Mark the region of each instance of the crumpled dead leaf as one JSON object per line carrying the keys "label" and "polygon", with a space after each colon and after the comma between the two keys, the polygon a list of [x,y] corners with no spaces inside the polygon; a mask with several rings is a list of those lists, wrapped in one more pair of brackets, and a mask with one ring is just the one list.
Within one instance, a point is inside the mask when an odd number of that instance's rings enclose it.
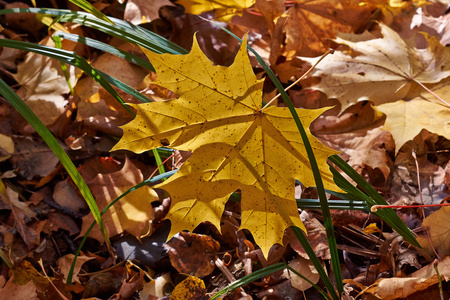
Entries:
{"label": "crumpled dead leaf", "polygon": [[353,32],[360,29],[370,17],[374,9],[386,1],[380,0],[367,1],[363,6],[359,0],[351,0],[343,2],[339,0],[321,0],[317,1],[301,0],[296,0],[291,8],[286,13],[285,25],[283,29],[286,37],[285,46],[286,44],[285,53],[291,53],[287,55],[288,59],[295,55],[312,57],[322,54],[331,47],[329,39],[335,38],[338,32],[345,33]]}
{"label": "crumpled dead leaf", "polygon": [[[296,258],[289,262],[289,266],[302,275],[311,281],[312,283],[317,284],[320,278],[320,276],[311,261],[303,258],[300,256]],[[308,282],[287,269],[284,269],[283,274],[284,277],[290,280],[292,286],[301,291],[304,291],[313,286]]]}
{"label": "crumpled dead leaf", "polygon": [[[70,89],[68,85],[59,61],[49,58],[49,57],[29,52],[22,63],[18,65],[17,72],[14,76],[15,80],[21,85],[17,93],[27,104],[45,125],[50,125],[57,119],[64,110],[67,101],[63,94],[69,93]],[[75,86],[79,76],[81,74],[81,70],[71,65],[67,65],[68,74],[72,86]],[[66,40],[62,40],[62,49],[81,52],[83,48],[77,43]],[[47,37],[39,43],[51,47],[55,46],[53,40],[49,37]],[[82,35],[82,32],[79,26],[72,26],[70,31],[77,34]]]}
{"label": "crumpled dead leaf", "polygon": [[[60,268],[60,273],[64,275],[64,279],[65,277],[66,279],[70,269],[75,255],[73,254],[68,254],[58,259],[57,263],[59,270]],[[80,281],[78,275],[84,263],[90,260],[94,259],[94,257],[90,257],[82,255],[79,255],[75,264],[75,267],[72,274],[73,274],[73,278],[72,282],[76,280],[76,281]]]}
{"label": "crumpled dead leaf", "polygon": [[[382,299],[387,300],[402,298],[405,298],[416,292],[425,290],[438,282],[438,277],[432,263],[404,278],[395,277],[389,278],[379,279],[362,293],[367,294],[371,294]],[[450,257],[448,257],[438,263],[437,266],[439,273],[446,282],[450,279]]]}
{"label": "crumpled dead leaf", "polygon": [[133,24],[137,25],[150,22],[160,17],[158,13],[160,7],[166,5],[173,6],[173,3],[168,0],[127,0],[124,13],[124,19],[132,23]]}
{"label": "crumpled dead leaf", "polygon": [[220,244],[209,236],[205,235],[192,234],[187,232],[181,232],[174,236],[167,244],[167,248],[169,253],[169,257],[172,265],[178,272],[192,275],[200,278],[209,275],[215,268],[214,258],[220,248]]}
{"label": "crumpled dead leaf", "polygon": [[[308,234],[306,236],[307,240],[310,242],[311,246],[315,253],[317,257],[321,258],[325,260],[331,258],[328,246],[325,229],[323,225],[315,218],[310,217],[309,213],[303,210],[300,216],[306,228]],[[309,257],[304,249],[290,228],[288,228],[285,233],[285,237],[293,249],[302,257],[309,260]]]}

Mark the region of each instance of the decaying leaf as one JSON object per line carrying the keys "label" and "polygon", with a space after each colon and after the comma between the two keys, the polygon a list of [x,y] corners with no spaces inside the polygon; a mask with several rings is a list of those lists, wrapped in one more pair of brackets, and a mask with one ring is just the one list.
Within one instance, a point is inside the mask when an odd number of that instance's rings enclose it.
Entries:
{"label": "decaying leaf", "polygon": [[13,138],[16,149],[16,154],[11,159],[12,163],[18,170],[20,175],[25,179],[30,180],[48,176],[53,173],[59,164],[59,160],[49,147],[41,140],[34,140],[31,138],[18,136]]}
{"label": "decaying leaf", "polygon": [[[380,279],[373,284],[368,289],[364,290],[364,294],[371,294],[378,297],[377,298],[389,300],[394,299],[405,298],[414,293],[428,289],[431,286],[439,282],[435,269],[433,264],[430,264],[425,267],[417,271],[406,277],[402,278],[397,277]],[[448,257],[438,263],[437,267],[441,276],[447,282],[450,278],[450,257]]]}
{"label": "decaying leaf", "polygon": [[124,14],[124,19],[136,25],[153,21],[155,19],[159,18],[158,11],[160,7],[165,5],[174,6],[169,0],[130,0],[126,2]]}
{"label": "decaying leaf", "polygon": [[[28,53],[24,62],[18,65],[17,72],[14,76],[15,80],[22,86],[17,92],[19,96],[26,101],[30,107],[45,125],[51,125],[62,112],[67,102],[63,94],[69,93],[70,89],[68,85],[59,61],[50,58],[36,53]],[[67,66],[68,73],[72,86],[75,85],[81,72],[81,70],[73,66]],[[62,41],[63,49],[71,51],[75,50],[77,44],[68,40]],[[46,37],[40,44],[47,46],[54,47],[54,42],[50,37]],[[72,31],[79,34],[83,34],[79,28]]]}
{"label": "decaying leaf", "polygon": [[[69,271],[75,255],[73,254],[68,254],[58,259],[57,264],[60,270],[60,271],[65,277],[66,278],[69,273]],[[82,256],[78,256],[77,259],[74,270],[73,271],[73,277],[74,277],[73,281],[77,280],[79,282],[78,275],[84,263],[90,260],[94,259],[94,257]]]}
{"label": "decaying leaf", "polygon": [[[304,146],[288,108],[268,107],[261,110],[262,80],[257,80],[250,65],[245,40],[231,67],[214,66],[201,51],[196,41],[189,55],[162,55],[144,51],[159,74],[156,83],[175,92],[180,97],[171,101],[133,105],[138,113],[134,120],[123,126],[124,135],[112,150],[126,149],[139,153],[158,147],[164,146],[194,152],[190,158],[174,176],[158,186],[171,194],[172,203],[168,217],[173,225],[169,237],[184,229],[192,230],[203,221],[209,221],[220,229],[220,219],[229,196],[239,188],[242,193],[242,221],[240,229],[246,228],[250,231],[266,257],[271,246],[276,243],[282,243],[283,231],[290,226],[297,226],[304,229],[298,215],[294,194],[295,178],[307,186],[314,185],[313,176]],[[336,153],[319,142],[309,131],[309,124],[326,109],[297,111],[306,129],[317,159],[327,189],[337,190],[325,160],[330,155]]]}
{"label": "decaying leaf", "polygon": [[319,55],[329,49],[330,44],[329,39],[335,38],[338,32],[344,32],[348,33],[359,29],[371,16],[374,9],[385,1],[381,0],[375,1],[374,0],[366,2],[365,5],[361,5],[361,1],[357,0],[339,1],[341,0],[318,0],[314,1],[306,0],[296,0],[293,5],[286,14],[288,16],[285,22],[284,28],[286,36],[286,52],[292,51],[298,55],[305,56],[312,56]]}
{"label": "decaying leaf", "polygon": [[[152,219],[153,214],[151,202],[158,200],[156,192],[148,186],[144,186],[130,193],[125,196],[108,210],[103,216],[104,223],[109,236],[114,236],[126,231],[137,237],[140,236],[148,221]],[[144,178],[141,171],[127,159],[124,164],[121,170],[112,172],[98,173],[93,179],[85,180],[96,200],[99,209],[102,210],[117,197],[135,185],[142,182]],[[80,235],[83,236],[94,220],[92,213],[83,218],[83,223]],[[99,228],[94,228],[89,236],[103,242]]]}
{"label": "decaying leaf", "polygon": [[450,212],[450,207],[444,206],[424,219],[422,226],[427,227],[429,232],[432,245],[430,245],[429,240],[426,235],[418,236],[417,239],[423,248],[427,250],[431,254],[433,254],[433,246],[440,255],[445,255],[446,256],[450,255],[450,243],[448,242],[450,239],[450,224],[449,220]]}
{"label": "decaying leaf", "polygon": [[[289,262],[289,266],[315,284],[320,280],[320,276],[311,261],[300,257],[298,257]],[[283,277],[290,279],[291,285],[297,289],[303,291],[308,289],[313,286],[308,282],[287,269],[283,270]]]}
{"label": "decaying leaf", "polygon": [[383,38],[378,38],[367,32],[360,35],[342,35],[335,41],[349,47],[337,52],[333,55],[326,57],[322,63],[318,65],[314,74],[321,77],[320,83],[313,87],[325,92],[331,98],[336,98],[341,102],[343,110],[359,101],[368,100],[373,102],[376,109],[386,114],[387,118],[384,129],[391,131],[397,144],[396,151],[407,141],[411,139],[424,128],[450,139],[449,103],[446,97],[448,91],[450,71],[448,62],[450,58],[450,49],[440,44],[437,38],[425,35],[428,45],[427,49],[417,49],[410,40],[404,40],[394,31],[385,25],[380,24]]}
{"label": "decaying leaf", "polygon": [[[361,100],[370,100],[376,105],[397,101],[398,99],[409,100],[414,98],[424,89],[418,89],[415,80],[423,84],[437,83],[450,75],[450,68],[447,62],[450,57],[450,49],[442,46],[436,38],[428,37],[429,45],[427,49],[417,49],[408,42],[404,40],[394,31],[385,25],[380,24],[383,38],[377,38],[369,32],[359,35],[346,35],[342,34],[335,41],[341,44],[348,46],[350,50],[344,49],[326,57],[315,69],[313,75],[321,77],[320,83],[313,87],[325,92],[331,98],[338,98],[342,104],[342,110]],[[430,99],[435,102],[439,102],[436,98]]]}
{"label": "decaying leaf", "polygon": [[179,273],[183,273],[195,276],[201,278],[211,274],[215,268],[214,258],[220,248],[220,244],[212,238],[210,236],[204,235],[193,234],[185,232],[180,232],[180,234],[171,239],[167,244],[167,248],[169,253],[169,257],[172,265]]}
{"label": "decaying leaf", "polygon": [[28,207],[28,203],[23,202],[19,200],[19,194],[15,191],[8,187],[7,187],[5,191],[0,194],[0,201],[6,204],[7,209],[11,210],[15,223],[15,228],[19,233],[30,250],[40,244],[40,228],[33,228],[33,226],[27,225],[31,218],[35,219],[37,215],[35,212]]}

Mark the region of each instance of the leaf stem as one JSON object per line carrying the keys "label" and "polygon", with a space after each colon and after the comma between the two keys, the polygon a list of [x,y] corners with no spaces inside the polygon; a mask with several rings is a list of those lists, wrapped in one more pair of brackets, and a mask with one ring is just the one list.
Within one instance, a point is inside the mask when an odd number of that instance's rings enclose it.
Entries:
{"label": "leaf stem", "polygon": [[[421,208],[422,213],[422,217],[425,218],[425,210],[423,206],[424,204],[423,200],[422,193],[420,178],[420,171],[416,153],[415,149],[412,149],[412,155],[414,159],[415,163],[416,169],[417,178],[419,195],[422,207]],[[441,259],[432,242],[431,237],[428,226],[424,226],[425,228],[426,233],[428,241],[436,256],[440,261]]]}
{"label": "leaf stem", "polygon": [[[294,86],[300,81],[304,79],[323,59],[329,54],[335,53],[333,49],[329,49],[323,54],[315,64],[308,69],[308,71],[299,78],[293,83],[284,90],[285,92],[292,88]],[[281,93],[279,93],[266,104],[265,105],[265,106],[261,108],[261,112],[275,100],[281,96]]]}
{"label": "leaf stem", "polygon": [[412,77],[410,77],[411,80],[418,84],[424,89],[440,101],[445,105],[450,108],[450,104],[444,100],[431,90],[423,84],[414,78]]}

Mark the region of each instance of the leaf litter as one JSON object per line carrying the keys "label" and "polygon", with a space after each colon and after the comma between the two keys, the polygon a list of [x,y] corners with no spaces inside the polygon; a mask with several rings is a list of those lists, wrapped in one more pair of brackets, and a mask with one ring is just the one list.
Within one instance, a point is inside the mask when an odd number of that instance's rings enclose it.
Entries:
{"label": "leaf litter", "polygon": [[[143,187],[117,203],[104,219],[120,258],[110,257],[100,236],[94,232],[83,248],[76,266],[73,285],[64,284],[69,265],[85,229],[92,221],[73,184],[31,128],[2,100],[0,104],[0,178],[5,187],[1,192],[0,215],[1,248],[14,263],[13,269],[3,263],[0,278],[0,295],[7,298],[54,299],[116,298],[127,299],[140,295],[151,299],[168,298],[176,285],[173,297],[203,297],[226,286],[229,282],[223,270],[211,261],[218,258],[236,279],[281,260],[298,265],[298,271],[309,268],[308,257],[285,228],[300,221],[294,199],[294,177],[304,185],[295,188],[297,198],[315,198],[315,193],[306,187],[315,184],[307,173],[292,173],[292,153],[270,145],[271,165],[281,165],[280,169],[268,177],[291,182],[289,188],[260,188],[267,182],[241,168],[226,190],[213,185],[202,192],[212,198],[223,197],[211,217],[199,212],[186,228],[175,227],[177,206],[197,195],[194,181],[211,175],[220,163],[222,154],[214,143],[253,166],[261,145],[256,144],[244,151],[242,139],[230,147],[230,137],[239,136],[239,130],[255,127],[256,120],[280,118],[281,107],[266,108],[258,115],[262,98],[274,94],[270,83],[262,81],[260,68],[251,56],[247,67],[237,70],[231,65],[239,44],[197,17],[196,13],[219,20],[233,32],[242,37],[248,31],[248,42],[259,51],[285,84],[300,76],[314,59],[330,47],[337,50],[318,65],[314,74],[288,92],[298,109],[317,109],[307,123],[319,148],[327,149],[321,160],[326,175],[325,157],[337,151],[392,204],[442,203],[448,199],[450,155],[448,105],[448,32],[446,7],[441,1],[430,4],[367,1],[366,5],[351,1],[342,6],[333,1],[295,2],[257,0],[242,6],[225,1],[218,7],[202,6],[193,14],[185,14],[183,7],[160,1],[150,8],[141,1],[96,5],[106,13],[119,16],[125,11],[125,19],[154,29],[190,50],[193,32],[197,30],[198,44],[194,39],[196,55],[181,71],[165,75],[161,72],[166,58],[172,68],[176,65],[173,58],[147,53],[152,64],[161,63],[156,82],[149,81],[142,69],[83,46],[77,46],[77,53],[96,63],[96,67],[155,97],[160,114],[175,113],[182,121],[174,122],[153,114],[150,119],[175,131],[194,120],[242,119],[234,131],[226,132],[220,129],[233,127],[229,124],[218,126],[198,125],[196,129],[163,136],[160,132],[153,144],[147,143],[139,155],[121,151],[108,152],[122,135],[120,127],[132,119],[104,90],[70,68],[75,94],[71,96],[58,65],[42,58],[1,49],[0,70],[8,82],[28,101],[41,101],[33,109],[52,129],[84,176],[102,209],[119,194],[150,176],[156,166],[153,156],[145,150],[162,145],[192,151],[192,155],[182,166],[169,159],[165,169],[180,168],[177,174],[154,189]],[[348,297],[355,297],[361,293],[386,299],[423,296],[427,293],[439,297],[437,269],[448,287],[446,208],[421,210],[409,208],[397,210],[400,216],[410,228],[416,231],[425,250],[412,248],[380,222],[364,213],[347,215],[333,212]],[[255,298],[295,296],[315,297],[318,292],[295,281],[295,276],[281,273],[265,277],[226,297],[230,299],[251,295]],[[288,222],[267,239],[258,234],[260,223],[247,227],[249,209],[255,211],[267,191],[290,202]],[[3,22],[2,38],[16,37],[30,41],[48,40],[47,31],[37,31],[40,25],[24,26],[25,22],[41,23],[30,14]],[[315,252],[324,263],[330,258],[320,212],[305,209],[302,219]],[[179,256],[165,253],[166,237],[188,228],[186,244],[177,245]],[[119,44],[89,29],[70,27],[79,34],[98,39],[144,57],[140,49]],[[201,268],[196,257],[207,252],[208,271],[191,278],[181,275]],[[180,89],[169,78],[184,79],[195,73],[202,81]],[[247,95],[245,90],[252,87],[246,113],[240,113],[239,101]],[[283,121],[278,130],[291,141],[290,123]],[[229,195],[239,189],[242,202],[228,201]],[[277,140],[267,127],[262,127],[269,141]],[[296,30],[298,24],[307,24],[311,32]],[[197,72],[203,65],[212,75],[205,76]],[[229,93],[226,83],[233,78],[240,79],[227,85],[238,90]],[[434,248],[443,259],[433,264]],[[194,111],[179,103],[196,102]],[[412,148],[417,152],[418,171],[411,153]],[[264,218],[274,223],[280,213]],[[230,159],[223,169],[239,164]],[[162,93],[159,84],[175,93]],[[212,98],[219,89],[224,98]],[[378,230],[364,232],[369,224]],[[211,101],[217,105],[215,109],[206,108]],[[173,221],[170,230],[164,217]],[[238,60],[247,56],[241,49]],[[46,276],[38,263],[42,259]],[[190,268],[180,270],[180,262]],[[425,229],[431,234],[431,247]],[[123,95],[127,102],[138,103]],[[220,171],[213,176],[222,180]]]}

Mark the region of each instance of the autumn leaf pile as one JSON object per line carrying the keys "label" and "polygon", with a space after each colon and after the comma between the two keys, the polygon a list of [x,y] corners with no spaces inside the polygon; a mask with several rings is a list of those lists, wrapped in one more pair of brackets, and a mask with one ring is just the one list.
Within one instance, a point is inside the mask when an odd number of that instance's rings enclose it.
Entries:
{"label": "autumn leaf pile", "polygon": [[[302,228],[318,258],[324,262],[331,259],[319,210],[298,210],[296,199],[317,199],[310,163],[291,113],[280,99],[265,106],[278,92],[247,47],[255,48],[286,88],[305,73],[328,50],[333,49],[304,79],[287,90],[311,142],[326,189],[338,192],[327,164],[327,156],[338,153],[393,205],[439,204],[449,199],[450,177],[450,15],[447,1],[328,0],[166,1],[129,0],[125,1],[89,1],[104,13],[150,29],[189,50],[187,55],[157,54],[76,24],[57,24],[61,30],[96,39],[150,61],[156,72],[81,44],[63,40],[61,47],[87,59],[93,66],[140,91],[154,102],[144,104],[121,91],[117,91],[137,116],[131,116],[110,94],[78,69],[69,66],[65,75],[57,61],[35,54],[0,47],[0,70],[4,79],[33,110],[59,140],[91,190],[101,211],[128,189],[158,173],[158,166],[151,149],[171,148],[160,150],[166,171],[177,170],[175,174],[156,185],[141,187],[126,195],[102,216],[117,253],[107,253],[99,228],[93,229],[77,260],[72,284],[65,283],[76,248],[94,220],[78,191],[46,144],[4,99],[0,101],[0,248],[13,267],[2,264],[0,275],[0,298],[63,299],[111,298],[130,299],[138,294],[143,299],[206,297],[234,280],[282,260],[320,286],[319,276],[289,226]],[[348,300],[361,293],[387,300],[429,294],[439,298],[437,268],[443,280],[444,290],[448,290],[450,243],[449,209],[444,208],[398,209],[397,214],[418,237],[423,249],[415,249],[367,211],[332,210]],[[228,295],[226,299],[321,297],[311,285],[287,272],[270,275]],[[35,15],[2,15],[0,38],[17,39],[55,46],[46,27]],[[206,19],[214,20],[244,40],[243,44]],[[24,7],[24,3],[0,4],[6,7]],[[60,5],[76,10],[69,0]]]}

